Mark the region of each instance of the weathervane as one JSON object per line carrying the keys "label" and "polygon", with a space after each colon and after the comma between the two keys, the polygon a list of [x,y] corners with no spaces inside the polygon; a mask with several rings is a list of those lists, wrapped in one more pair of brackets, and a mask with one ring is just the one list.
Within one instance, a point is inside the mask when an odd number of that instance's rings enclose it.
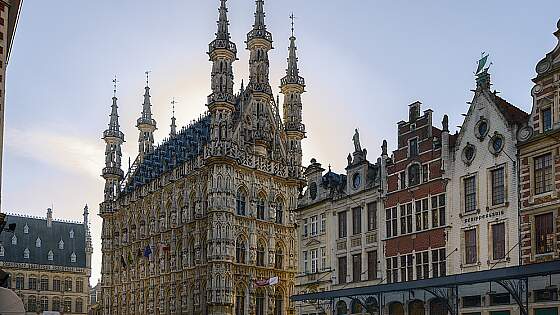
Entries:
{"label": "weathervane", "polygon": [[486,65],[488,60],[489,54],[485,52],[481,52],[481,57],[477,63],[477,69],[474,74],[477,75],[481,74],[483,72],[487,72],[489,68],[492,64],[492,62],[485,68]]}

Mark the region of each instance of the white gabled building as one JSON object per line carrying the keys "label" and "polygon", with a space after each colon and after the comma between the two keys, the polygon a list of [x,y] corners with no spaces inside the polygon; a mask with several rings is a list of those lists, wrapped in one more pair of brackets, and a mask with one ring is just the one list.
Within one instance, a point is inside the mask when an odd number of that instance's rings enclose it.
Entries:
{"label": "white gabled building", "polygon": [[[490,76],[486,69],[481,69],[477,75],[477,87],[454,146],[448,178],[451,191],[449,195],[453,211],[449,214],[453,231],[449,236],[449,252],[456,251],[448,257],[451,265],[450,275],[519,265],[519,220],[518,195],[517,134],[520,128],[526,124],[529,115],[509,103],[490,90]],[[473,292],[463,292],[468,298],[461,301],[463,307],[492,307],[492,296],[483,296],[501,293]]]}

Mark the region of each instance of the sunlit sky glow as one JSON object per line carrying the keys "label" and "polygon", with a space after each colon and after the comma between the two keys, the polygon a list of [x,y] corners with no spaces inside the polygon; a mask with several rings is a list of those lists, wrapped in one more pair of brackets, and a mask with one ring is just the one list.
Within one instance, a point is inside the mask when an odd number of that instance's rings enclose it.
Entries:
{"label": "sunlit sky glow", "polygon": [[[156,141],[161,141],[169,132],[172,96],[178,99],[176,115],[179,126],[185,125],[205,110],[205,100],[210,88],[210,64],[206,52],[216,30],[218,1],[173,0],[155,1],[140,0],[62,1],[25,0],[21,15],[7,73],[5,153],[3,187],[3,212],[45,216],[47,207],[54,205],[54,217],[81,220],[84,203],[90,205],[94,246],[92,285],[99,279],[101,262],[100,245],[101,220],[97,214],[103,191],[103,181],[100,175],[104,160],[104,145],[100,135],[107,125],[112,93],[112,78],[116,74],[120,82],[118,94],[121,127],[126,136],[123,164],[136,157],[138,136],[134,121],[140,115],[146,69],[152,71],[150,81],[153,109],[158,125]],[[555,30],[560,4],[557,0],[539,1],[538,7],[531,1],[478,1],[268,0],[265,4],[267,25],[274,37],[274,49],[270,54],[271,68],[270,79],[276,95],[286,64],[291,12],[296,15],[296,32],[301,75],[305,77],[308,91],[303,97],[303,114],[308,133],[303,145],[305,165],[313,156],[325,165],[330,163],[335,171],[343,171],[354,128],[360,128],[362,146],[368,148],[370,160],[379,155],[382,140],[387,139],[391,150],[396,143],[396,123],[406,117],[408,104],[418,99],[434,111],[434,122],[438,127],[444,113],[450,114],[450,126],[460,125],[474,86],[473,70],[482,50],[491,53],[492,82],[503,98],[527,111],[531,105],[530,90],[535,64],[557,44],[552,34]],[[238,60],[234,65],[236,88],[248,75],[248,55],[243,41],[253,22],[254,0],[229,0],[232,39],[238,46]]]}

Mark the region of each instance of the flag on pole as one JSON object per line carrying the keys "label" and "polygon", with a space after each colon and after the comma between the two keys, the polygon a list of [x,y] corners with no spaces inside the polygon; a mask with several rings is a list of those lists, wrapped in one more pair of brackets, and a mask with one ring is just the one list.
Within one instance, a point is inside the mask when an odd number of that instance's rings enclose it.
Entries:
{"label": "flag on pole", "polygon": [[278,284],[279,280],[278,276],[276,276],[268,279],[260,280],[254,280],[254,284],[258,287],[262,287],[275,285]]}

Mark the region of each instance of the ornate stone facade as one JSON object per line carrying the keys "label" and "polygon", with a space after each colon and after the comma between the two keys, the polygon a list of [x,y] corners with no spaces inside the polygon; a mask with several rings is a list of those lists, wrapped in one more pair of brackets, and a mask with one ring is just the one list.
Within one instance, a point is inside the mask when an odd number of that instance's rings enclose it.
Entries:
{"label": "ornate stone facade", "polygon": [[[301,177],[301,140],[306,136],[301,114],[301,95],[304,91],[304,79],[299,77],[294,35],[290,40],[287,75],[281,80],[281,90],[284,95],[284,117],[289,117],[288,121],[281,121],[278,101],[274,99],[268,78],[269,66],[268,53],[272,46],[272,37],[264,22],[264,2],[256,0],[255,24],[247,36],[247,47],[250,51],[250,83],[234,94],[232,64],[236,59],[237,49],[228,31],[226,0],[220,0],[217,38],[209,44],[208,54],[212,63],[211,90],[207,104],[208,110],[197,121],[175,133],[158,146],[154,146],[152,141],[156,123],[152,117],[149,89],[146,85],[142,115],[138,121],[140,153],[126,175],[121,170],[121,145],[125,138],[119,127],[116,95],[113,102],[109,127],[103,134],[106,145],[106,164],[102,174],[106,181],[104,202],[100,204],[100,215],[103,219],[102,246],[103,258],[101,288],[103,314],[293,314],[294,308],[288,297],[293,293],[297,263],[295,218],[293,213],[303,181]],[[279,277],[278,285],[264,285],[255,281]]]}

